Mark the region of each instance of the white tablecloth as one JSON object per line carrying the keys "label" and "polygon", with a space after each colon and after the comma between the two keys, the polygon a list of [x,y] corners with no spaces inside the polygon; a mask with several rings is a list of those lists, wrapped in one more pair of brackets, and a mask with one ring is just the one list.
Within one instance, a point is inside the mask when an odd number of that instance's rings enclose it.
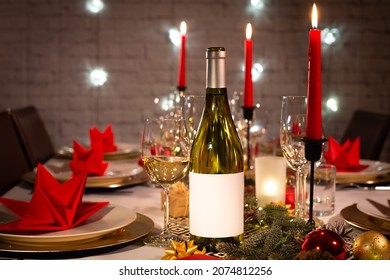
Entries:
{"label": "white tablecloth", "polygon": [[[110,201],[110,203],[127,207],[137,212],[147,216],[153,220],[155,224],[155,228],[150,234],[155,234],[161,231],[163,220],[163,215],[160,206],[160,195],[161,189],[151,187],[149,184],[141,185],[104,192],[86,192],[84,196],[84,201]],[[136,259],[141,260],[150,259],[159,260],[164,254],[164,249],[145,246],[139,240],[131,243],[127,246],[117,250],[102,254],[85,257],[81,259],[123,260]],[[336,190],[336,210],[334,215],[321,218],[325,223],[338,218],[340,211],[345,207],[363,200],[366,198],[379,199],[385,196],[390,197],[390,191],[348,189]],[[28,201],[31,195],[32,187],[23,185],[15,187],[5,194],[4,197]]]}

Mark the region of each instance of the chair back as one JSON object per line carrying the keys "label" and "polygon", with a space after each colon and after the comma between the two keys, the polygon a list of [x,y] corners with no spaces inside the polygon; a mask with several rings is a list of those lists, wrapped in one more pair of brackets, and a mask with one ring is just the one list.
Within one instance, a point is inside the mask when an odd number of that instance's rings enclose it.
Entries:
{"label": "chair back", "polygon": [[29,163],[24,149],[18,134],[13,123],[10,113],[7,111],[2,111],[0,114],[0,129],[1,133],[0,144],[0,196],[2,195],[22,180],[22,175],[31,170],[30,169]]}
{"label": "chair back", "polygon": [[19,133],[23,144],[24,144],[30,164],[31,168],[35,168],[38,163],[42,163],[46,162],[49,158],[53,157],[55,153],[54,147],[49,135],[43,122],[35,106],[30,106],[19,109],[13,110],[11,112],[14,122]]}
{"label": "chair back", "polygon": [[379,158],[386,139],[390,128],[390,115],[378,113],[370,112],[362,110],[358,110],[354,112],[354,113],[348,125],[344,135],[342,139],[342,143],[348,139],[352,140],[359,136],[360,136],[360,157],[363,159],[378,160]]}

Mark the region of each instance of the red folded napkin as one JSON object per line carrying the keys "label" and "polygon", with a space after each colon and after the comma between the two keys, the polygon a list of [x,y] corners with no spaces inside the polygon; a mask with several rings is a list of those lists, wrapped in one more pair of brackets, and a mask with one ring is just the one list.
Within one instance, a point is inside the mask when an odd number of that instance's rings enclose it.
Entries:
{"label": "red folded napkin", "polygon": [[102,133],[98,128],[95,127],[91,128],[89,132],[90,132],[90,137],[91,147],[95,147],[93,146],[100,144],[98,143],[102,143],[103,147],[103,152],[105,153],[112,152],[117,150],[117,147],[114,142],[114,135],[112,130],[112,126],[110,123]]}
{"label": "red folded napkin", "polygon": [[81,224],[89,217],[107,205],[110,202],[82,202],[83,195],[87,176],[86,172],[80,174],[61,184],[47,171],[43,165],[39,164],[37,170],[37,175],[33,194],[30,202],[21,201],[12,199],[0,198],[0,203],[16,214],[20,219],[10,222],[6,224],[0,225],[0,232],[14,232],[16,233],[41,232],[63,230],[73,228]]}
{"label": "red folded napkin", "polygon": [[74,176],[87,170],[87,176],[103,176],[108,166],[108,163],[103,161],[103,147],[101,142],[95,144],[92,148],[88,149],[84,147],[76,141],[73,141],[73,149],[74,151],[73,156],[73,160],[69,162],[70,167]]}
{"label": "red folded napkin", "polygon": [[329,136],[328,141],[329,150],[323,154],[325,158],[327,163],[331,164],[336,166],[337,171],[346,172],[358,172],[363,170],[369,166],[360,164],[360,137],[355,138],[353,141],[347,140],[345,142],[342,146],[333,138]]}

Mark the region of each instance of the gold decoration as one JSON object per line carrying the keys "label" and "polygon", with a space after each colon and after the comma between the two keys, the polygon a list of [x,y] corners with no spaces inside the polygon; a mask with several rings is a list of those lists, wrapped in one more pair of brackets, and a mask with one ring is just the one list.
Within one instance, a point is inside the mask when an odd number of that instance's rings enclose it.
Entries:
{"label": "gold decoration", "polygon": [[198,254],[204,254],[206,253],[206,249],[204,247],[202,251],[201,251],[197,249],[197,245],[194,245],[194,240],[190,240],[192,241],[184,241],[180,242],[172,241],[172,244],[170,248],[164,249],[165,254],[162,258],[162,260],[174,260],[193,255]]}
{"label": "gold decoration", "polygon": [[[189,190],[188,188],[183,182],[179,181],[179,182],[173,184],[170,189],[169,194],[169,213],[170,217],[174,217],[175,218],[180,217],[184,217],[188,216],[189,212]],[[163,189],[161,192],[161,209],[163,209],[164,196],[165,194]]]}
{"label": "gold decoration", "polygon": [[390,259],[390,243],[384,235],[378,232],[374,231],[368,231],[355,238],[355,240],[352,249],[353,254],[356,259],[365,260],[386,260]]}

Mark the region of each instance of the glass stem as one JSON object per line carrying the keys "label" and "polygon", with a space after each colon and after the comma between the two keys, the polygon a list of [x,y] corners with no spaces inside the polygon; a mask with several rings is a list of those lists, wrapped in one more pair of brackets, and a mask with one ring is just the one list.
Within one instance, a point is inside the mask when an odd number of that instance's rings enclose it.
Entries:
{"label": "glass stem", "polygon": [[169,189],[170,191],[169,185],[162,185],[164,192],[163,213],[164,211],[164,221],[163,234],[166,234],[170,232],[169,227]]}
{"label": "glass stem", "polygon": [[296,172],[296,178],[295,199],[295,206],[294,204],[295,212],[295,216],[302,219],[306,217],[307,216],[306,205],[306,175],[303,169],[302,168],[298,168]]}

